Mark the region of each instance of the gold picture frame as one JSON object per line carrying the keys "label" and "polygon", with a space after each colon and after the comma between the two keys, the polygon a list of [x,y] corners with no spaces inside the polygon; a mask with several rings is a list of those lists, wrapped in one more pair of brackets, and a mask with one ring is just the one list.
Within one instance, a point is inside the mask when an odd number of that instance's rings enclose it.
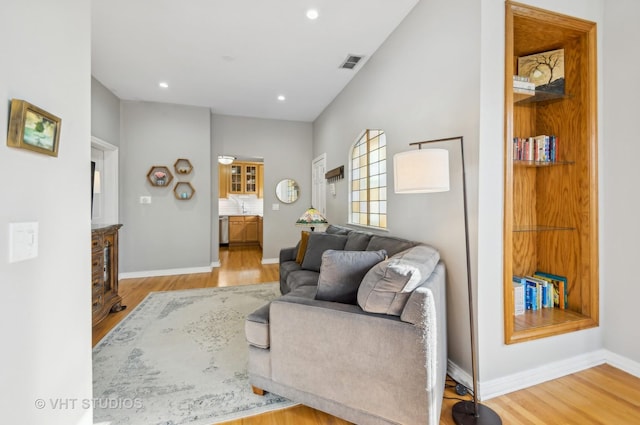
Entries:
{"label": "gold picture frame", "polygon": [[12,99],[10,116],[7,139],[7,146],[29,150],[56,157],[58,156],[59,140],[61,123],[61,119],[50,113],[42,109],[23,100],[16,99]]}

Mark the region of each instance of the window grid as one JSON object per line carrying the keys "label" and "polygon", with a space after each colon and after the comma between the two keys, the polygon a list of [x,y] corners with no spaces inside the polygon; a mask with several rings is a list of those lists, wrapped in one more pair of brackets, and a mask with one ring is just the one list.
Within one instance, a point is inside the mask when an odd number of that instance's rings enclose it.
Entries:
{"label": "window grid", "polygon": [[383,131],[377,130],[367,130],[353,147],[351,157],[351,189],[350,222],[354,224],[382,228],[387,228],[386,214],[387,202],[386,149],[386,139]]}

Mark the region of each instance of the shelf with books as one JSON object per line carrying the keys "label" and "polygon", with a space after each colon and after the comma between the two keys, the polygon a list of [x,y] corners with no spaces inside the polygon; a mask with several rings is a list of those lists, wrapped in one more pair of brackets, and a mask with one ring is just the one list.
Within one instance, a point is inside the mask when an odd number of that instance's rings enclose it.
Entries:
{"label": "shelf with books", "polygon": [[[503,287],[504,313],[504,342],[510,344],[557,335],[597,326],[599,322],[598,244],[597,132],[593,131],[597,122],[596,27],[594,23],[518,3],[506,1],[505,62],[504,230]],[[547,270],[567,279],[568,307],[521,311],[521,291],[513,276],[533,276],[538,270]],[[542,72],[561,79],[563,88],[553,92],[537,89],[533,94],[515,75],[529,77],[536,87],[551,86],[554,80],[541,84],[525,67],[519,68],[524,58],[548,56],[558,50],[562,50],[561,68],[554,69],[557,63],[542,63]]]}
{"label": "shelf with books", "polygon": [[537,161],[517,160],[513,160],[513,165],[520,167],[545,167],[556,166],[571,165],[575,164],[575,161]]}
{"label": "shelf with books", "polygon": [[553,308],[551,309],[525,310],[524,314],[513,317],[514,327],[514,333],[512,342],[522,342],[528,340],[559,334],[575,330],[584,329],[593,326],[592,321],[589,317],[580,313],[570,310]]}

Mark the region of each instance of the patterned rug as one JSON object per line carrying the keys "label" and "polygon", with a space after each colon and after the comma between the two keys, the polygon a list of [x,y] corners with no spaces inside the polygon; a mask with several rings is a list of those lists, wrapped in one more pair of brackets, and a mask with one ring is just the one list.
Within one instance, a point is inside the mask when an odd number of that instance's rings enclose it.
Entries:
{"label": "patterned rug", "polygon": [[150,293],[133,311],[94,347],[93,358],[94,424],[115,425],[209,425],[295,405],[291,401],[268,393],[264,396],[254,395],[248,382],[247,367],[247,345],[244,335],[244,318],[254,310],[279,295],[277,283]]}

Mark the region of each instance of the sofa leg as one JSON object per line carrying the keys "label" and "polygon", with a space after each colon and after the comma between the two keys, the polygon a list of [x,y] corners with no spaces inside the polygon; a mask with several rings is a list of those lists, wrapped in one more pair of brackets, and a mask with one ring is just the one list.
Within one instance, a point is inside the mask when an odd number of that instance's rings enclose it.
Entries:
{"label": "sofa leg", "polygon": [[253,393],[257,395],[263,396],[265,395],[265,391],[264,390],[259,388],[252,385],[252,389]]}

